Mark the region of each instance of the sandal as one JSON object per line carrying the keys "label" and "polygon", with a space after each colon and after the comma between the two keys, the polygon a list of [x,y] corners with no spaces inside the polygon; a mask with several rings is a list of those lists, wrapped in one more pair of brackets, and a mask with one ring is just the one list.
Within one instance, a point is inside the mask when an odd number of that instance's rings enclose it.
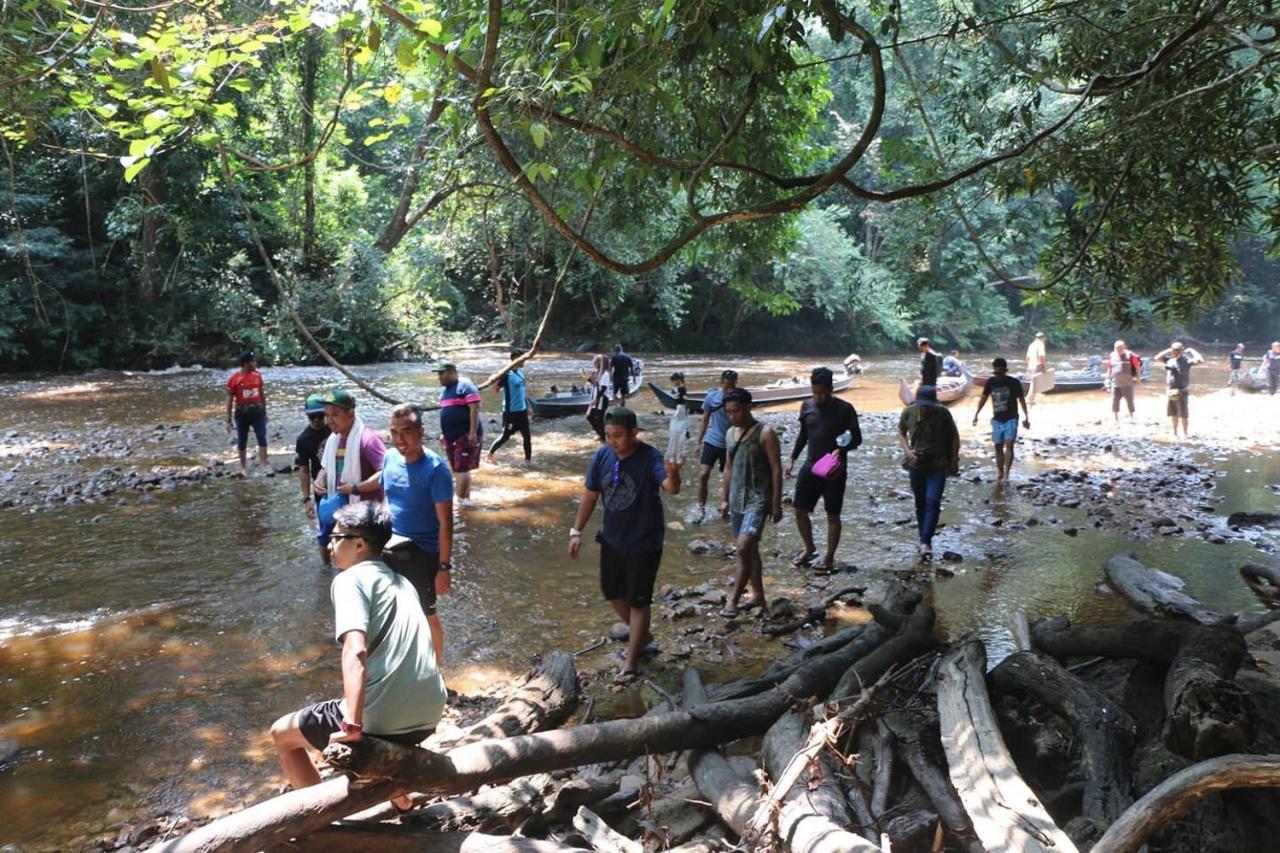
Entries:
{"label": "sandal", "polygon": [[810,564],[817,556],[816,550],[811,552],[806,551],[799,554],[791,561],[791,565],[796,568],[801,568]]}
{"label": "sandal", "polygon": [[738,608],[731,606],[726,606],[719,611],[719,616],[728,619],[736,618],[739,614]]}
{"label": "sandal", "polygon": [[614,678],[613,683],[616,685],[625,687],[631,685],[640,678],[640,671],[633,669],[627,669],[622,671]]}
{"label": "sandal", "polygon": [[834,561],[825,561],[820,564],[812,567],[815,574],[823,574],[827,575],[835,573],[835,568]]}
{"label": "sandal", "polygon": [[[655,641],[651,641],[643,646],[640,650],[639,657],[641,659],[651,658],[657,656],[660,652],[660,648]],[[618,651],[616,655],[617,659],[625,662],[627,649],[623,648]]]}
{"label": "sandal", "polygon": [[748,612],[757,609],[767,612],[767,606],[765,601],[751,600],[740,606],[740,609]]}

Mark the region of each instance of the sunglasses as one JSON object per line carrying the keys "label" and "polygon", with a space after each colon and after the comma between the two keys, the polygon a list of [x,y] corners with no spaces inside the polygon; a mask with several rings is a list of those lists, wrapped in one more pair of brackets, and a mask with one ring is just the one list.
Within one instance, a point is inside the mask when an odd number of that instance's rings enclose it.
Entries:
{"label": "sunglasses", "polygon": [[331,541],[354,539],[364,539],[364,537],[359,534],[349,533],[334,533],[329,536]]}

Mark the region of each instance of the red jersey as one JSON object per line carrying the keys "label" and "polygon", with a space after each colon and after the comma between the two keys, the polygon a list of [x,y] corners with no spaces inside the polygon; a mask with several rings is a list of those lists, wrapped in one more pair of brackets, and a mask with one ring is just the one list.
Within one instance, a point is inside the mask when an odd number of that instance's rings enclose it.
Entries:
{"label": "red jersey", "polygon": [[255,369],[247,374],[242,371],[237,371],[230,376],[227,385],[227,390],[234,398],[236,407],[238,408],[248,405],[263,406],[263,376]]}

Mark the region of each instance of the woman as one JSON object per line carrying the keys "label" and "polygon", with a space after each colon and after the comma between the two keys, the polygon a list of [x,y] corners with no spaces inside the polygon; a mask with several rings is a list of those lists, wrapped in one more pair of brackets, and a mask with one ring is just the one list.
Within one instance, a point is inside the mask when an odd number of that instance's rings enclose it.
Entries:
{"label": "woman", "polygon": [[911,489],[914,495],[919,542],[917,553],[922,560],[932,559],[932,539],[939,521],[941,501],[947,476],[957,474],[960,442],[958,432],[950,412],[938,403],[935,386],[921,385],[914,402],[903,411],[900,417],[897,439],[905,454],[904,466],[909,473]]}
{"label": "woman", "polygon": [[605,412],[608,408],[610,395],[609,374],[609,359],[604,353],[594,356],[587,382],[591,397],[586,416],[601,443],[605,442],[604,423]]}

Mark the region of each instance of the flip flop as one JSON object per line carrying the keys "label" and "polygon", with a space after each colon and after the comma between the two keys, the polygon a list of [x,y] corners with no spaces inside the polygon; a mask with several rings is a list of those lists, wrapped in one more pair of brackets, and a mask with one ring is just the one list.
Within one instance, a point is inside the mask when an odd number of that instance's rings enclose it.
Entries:
{"label": "flip flop", "polygon": [[[645,645],[640,649],[639,658],[644,659],[654,657],[660,653],[660,648],[654,640]],[[627,649],[619,649],[616,655],[617,659],[621,661],[625,661]]]}
{"label": "flip flop", "polygon": [[834,561],[830,562],[825,561],[820,564],[813,566],[813,571],[817,574],[833,574],[835,571]]}
{"label": "flip flop", "polygon": [[752,600],[740,606],[740,609],[744,611],[751,611],[757,609],[767,610],[766,603],[762,601],[756,601]]}
{"label": "flip flop", "polygon": [[630,686],[640,678],[640,671],[633,669],[622,670],[614,679],[613,684],[620,686]]}
{"label": "flip flop", "polygon": [[728,619],[736,618],[739,614],[738,608],[727,606],[719,611],[719,616]]}
{"label": "flip flop", "polygon": [[812,552],[803,552],[795,557],[791,562],[792,567],[801,568],[807,566],[817,558],[817,551]]}

